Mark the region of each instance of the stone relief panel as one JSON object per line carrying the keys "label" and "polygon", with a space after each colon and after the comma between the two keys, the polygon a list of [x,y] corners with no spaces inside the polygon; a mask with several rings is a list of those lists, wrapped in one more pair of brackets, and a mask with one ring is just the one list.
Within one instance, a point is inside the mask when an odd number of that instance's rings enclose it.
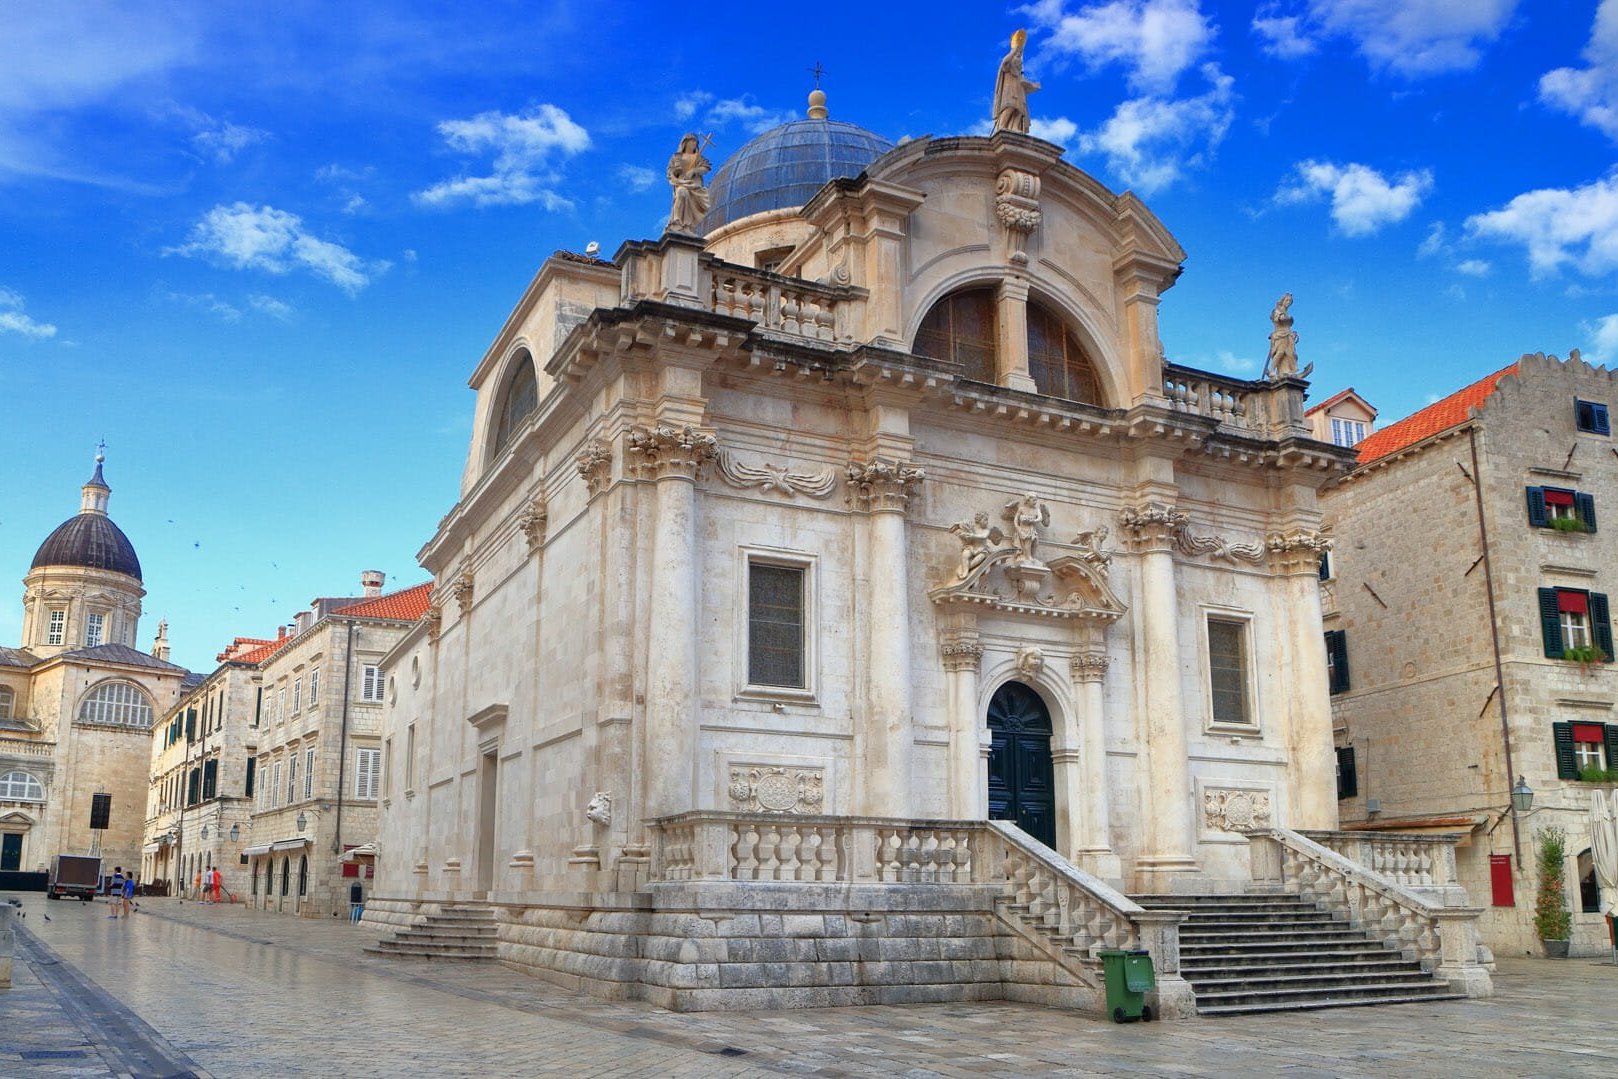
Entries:
{"label": "stone relief panel", "polygon": [[718,449],[716,462],[719,475],[724,482],[739,489],[756,489],[767,494],[774,493],[786,498],[793,498],[800,495],[816,499],[828,498],[834,493],[837,481],[837,471],[830,467],[821,470],[793,469],[789,466],[766,461],[755,465],[743,463],[727,450]]}
{"label": "stone relief panel", "polygon": [[1272,827],[1276,824],[1273,807],[1274,795],[1270,790],[1263,788],[1206,785],[1201,787],[1202,830],[1208,837],[1235,840],[1242,838],[1248,830]]}
{"label": "stone relief panel", "polygon": [[729,769],[729,781],[727,789],[729,807],[732,811],[789,814],[817,814],[824,811],[825,795],[824,768],[817,767],[732,763]]}

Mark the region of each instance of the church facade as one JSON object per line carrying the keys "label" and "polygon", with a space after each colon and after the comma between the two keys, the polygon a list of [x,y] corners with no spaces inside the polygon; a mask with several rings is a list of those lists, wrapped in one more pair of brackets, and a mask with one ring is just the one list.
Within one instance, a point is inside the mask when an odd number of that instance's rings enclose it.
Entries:
{"label": "church facade", "polygon": [[[25,578],[23,637],[20,648],[0,647],[0,871],[45,872],[55,854],[101,853],[108,875],[114,866],[139,867],[145,809],[150,732],[154,719],[178,697],[189,672],[167,661],[166,631],[161,626],[151,655],[135,649],[144,591],[140,565],[132,544],[108,515],[109,490],[98,453],[94,475],[82,488],[81,511],[54,530],[41,545]],[[92,822],[92,805],[97,793],[109,796],[107,820]]]}
{"label": "church facade", "polygon": [[[1186,256],[1167,229],[1134,194],[1116,195],[1011,124],[988,137],[922,138],[898,146],[828,115],[817,90],[809,114],[747,143],[701,188],[708,165],[690,138],[668,166],[676,210],[661,239],[624,243],[611,262],[561,252],[542,267],[471,376],[477,414],[460,497],[420,555],[435,579],[434,609],[389,655],[378,882],[366,919],[405,929],[447,906],[491,907],[502,960],[567,984],[677,1007],[1014,997],[1095,1007],[1099,981],[1063,957],[1125,942],[1155,947],[1164,1010],[1176,996],[1174,917],[1144,911],[1123,894],[1242,891],[1253,878],[1252,831],[1336,828],[1333,743],[1317,579],[1322,540],[1316,494],[1352,457],[1310,435],[1286,304],[1277,307],[1268,377],[1239,381],[1166,361],[1156,311]],[[1054,937],[1005,925],[1048,908]]]}

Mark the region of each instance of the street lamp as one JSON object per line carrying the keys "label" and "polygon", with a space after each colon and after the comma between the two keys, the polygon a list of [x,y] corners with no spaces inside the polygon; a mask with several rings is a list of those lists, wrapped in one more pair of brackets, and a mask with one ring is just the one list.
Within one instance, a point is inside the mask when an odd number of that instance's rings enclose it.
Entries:
{"label": "street lamp", "polygon": [[1524,777],[1520,776],[1511,789],[1510,796],[1512,809],[1519,813],[1526,813],[1531,809],[1534,797],[1534,792],[1526,782]]}
{"label": "street lamp", "polygon": [[203,825],[200,832],[201,839],[205,841],[209,838],[209,828],[207,825]]}
{"label": "street lamp", "polygon": [[240,835],[240,831],[239,824],[233,824],[229,832],[229,838],[232,843],[239,841]]}
{"label": "street lamp", "polygon": [[295,821],[297,829],[300,833],[304,831],[308,822],[305,813],[301,811]]}

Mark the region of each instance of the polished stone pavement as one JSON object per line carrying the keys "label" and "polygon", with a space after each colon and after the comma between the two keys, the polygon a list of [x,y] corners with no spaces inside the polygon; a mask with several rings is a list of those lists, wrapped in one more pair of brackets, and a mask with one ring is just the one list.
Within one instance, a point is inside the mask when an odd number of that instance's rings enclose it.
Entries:
{"label": "polished stone pavement", "polygon": [[1496,978],[1497,996],[1486,1000],[1122,1026],[1061,1012],[1003,1002],[683,1015],[578,996],[496,966],[392,960],[361,953],[371,934],[343,921],[313,921],[155,898],[128,920],[108,920],[106,904],[52,903],[26,895],[13,990],[0,992],[0,1076],[439,1076],[708,1076],[786,1074],[847,1076],[1213,1075],[1218,1076],[1618,1076],[1618,968],[1609,961],[1502,960]]}

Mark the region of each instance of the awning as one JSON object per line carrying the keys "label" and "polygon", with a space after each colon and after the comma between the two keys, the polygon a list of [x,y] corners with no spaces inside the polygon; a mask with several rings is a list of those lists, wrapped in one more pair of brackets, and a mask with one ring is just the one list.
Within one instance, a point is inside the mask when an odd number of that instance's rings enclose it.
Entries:
{"label": "awning", "polygon": [[357,846],[343,852],[341,860],[345,862],[352,861],[357,858],[375,858],[377,854],[376,844],[372,842]]}
{"label": "awning", "polygon": [[270,852],[290,850],[312,845],[312,840],[307,837],[297,837],[272,842],[269,847]]}
{"label": "awning", "polygon": [[146,844],[142,848],[142,854],[154,854],[158,852],[161,846],[161,844],[155,842]]}
{"label": "awning", "polygon": [[271,844],[262,844],[246,847],[241,852],[242,855],[250,857],[266,854],[271,850]]}

